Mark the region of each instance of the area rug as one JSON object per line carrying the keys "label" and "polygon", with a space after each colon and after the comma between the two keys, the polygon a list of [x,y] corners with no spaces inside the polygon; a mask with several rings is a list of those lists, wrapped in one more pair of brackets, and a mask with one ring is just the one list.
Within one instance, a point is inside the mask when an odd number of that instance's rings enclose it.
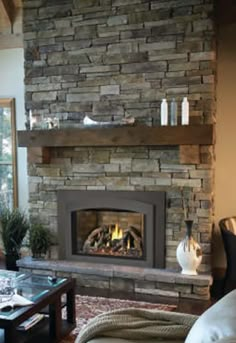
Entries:
{"label": "area rug", "polygon": [[108,311],[117,309],[133,307],[138,308],[152,309],[170,311],[174,310],[176,307],[176,305],[171,305],[138,301],[125,300],[110,298],[76,295],[76,327],[70,335],[60,343],[73,343],[76,337],[81,329],[89,320],[97,315]]}

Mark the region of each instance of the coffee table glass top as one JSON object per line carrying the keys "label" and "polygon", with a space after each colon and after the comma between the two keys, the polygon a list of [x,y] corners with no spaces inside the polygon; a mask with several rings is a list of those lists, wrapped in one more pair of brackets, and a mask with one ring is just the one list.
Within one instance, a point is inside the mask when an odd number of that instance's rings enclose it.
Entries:
{"label": "coffee table glass top", "polygon": [[25,277],[26,275],[26,273],[13,271],[8,270],[4,270],[0,269],[0,278],[9,278],[17,280],[19,280]]}
{"label": "coffee table glass top", "polygon": [[17,283],[20,285],[24,285],[22,284],[28,285],[30,284],[31,285],[50,288],[55,287],[64,282],[65,282],[66,278],[54,278],[50,276],[41,275],[31,274],[25,274],[25,277],[21,277],[21,279]]}
{"label": "coffee table glass top", "polygon": [[[38,300],[46,294],[51,290],[59,285],[64,283],[68,279],[64,278],[53,278],[49,276],[45,275],[39,275],[27,273],[20,272],[16,272],[4,270],[0,270],[0,278],[7,278],[11,279],[14,286],[14,293],[18,294],[34,302]],[[17,307],[7,310],[9,311],[0,310],[0,318],[6,318],[6,317],[10,319],[11,315],[15,314],[18,309],[23,307]]]}

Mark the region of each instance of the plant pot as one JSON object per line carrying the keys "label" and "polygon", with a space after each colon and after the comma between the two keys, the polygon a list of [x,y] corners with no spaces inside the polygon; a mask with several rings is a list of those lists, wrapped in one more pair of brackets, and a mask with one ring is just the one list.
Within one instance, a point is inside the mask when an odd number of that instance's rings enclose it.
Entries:
{"label": "plant pot", "polygon": [[6,254],[5,257],[5,262],[6,268],[7,270],[18,271],[19,269],[16,264],[16,261],[21,257],[17,254]]}
{"label": "plant pot", "polygon": [[38,260],[45,260],[45,254],[35,253],[33,253],[32,256],[33,259]]}

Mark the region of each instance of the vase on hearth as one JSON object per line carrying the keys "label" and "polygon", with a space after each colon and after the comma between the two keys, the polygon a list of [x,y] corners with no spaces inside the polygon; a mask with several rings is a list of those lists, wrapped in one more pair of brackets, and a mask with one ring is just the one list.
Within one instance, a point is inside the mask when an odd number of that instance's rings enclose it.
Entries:
{"label": "vase on hearth", "polygon": [[202,258],[202,251],[200,246],[195,240],[192,235],[192,232],[193,220],[185,220],[186,230],[186,235],[184,239],[179,243],[177,248],[176,253],[177,260],[182,269],[181,273],[183,274],[190,275],[197,275],[197,269],[199,266],[201,262]]}

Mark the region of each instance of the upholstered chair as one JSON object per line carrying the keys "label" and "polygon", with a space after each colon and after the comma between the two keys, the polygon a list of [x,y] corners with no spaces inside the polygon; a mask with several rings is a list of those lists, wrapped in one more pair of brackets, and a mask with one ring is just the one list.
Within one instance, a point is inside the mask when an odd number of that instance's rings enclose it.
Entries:
{"label": "upholstered chair", "polygon": [[236,287],[236,215],[235,217],[231,217],[225,218],[220,220],[219,225],[221,232],[224,246],[226,255],[227,266],[224,280],[223,293],[225,294],[232,290]]}

